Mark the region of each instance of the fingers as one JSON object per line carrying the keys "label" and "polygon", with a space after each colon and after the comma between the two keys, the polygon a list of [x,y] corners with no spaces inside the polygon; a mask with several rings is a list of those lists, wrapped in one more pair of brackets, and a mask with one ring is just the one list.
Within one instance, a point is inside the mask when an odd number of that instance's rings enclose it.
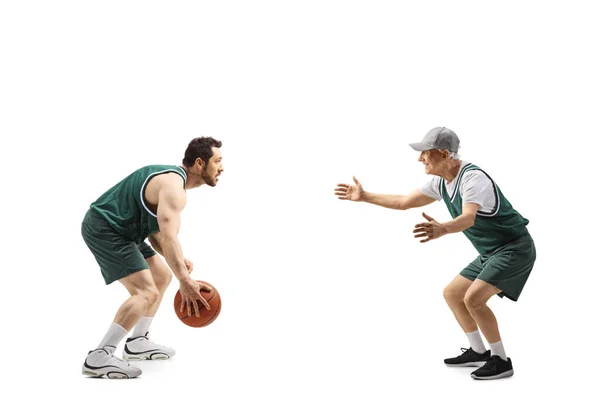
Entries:
{"label": "fingers", "polygon": [[196,301],[192,302],[194,310],[195,315],[198,317],[200,317],[200,312],[199,308],[198,303],[199,302]]}
{"label": "fingers", "polygon": [[339,187],[337,188],[346,188],[350,187],[350,185],[341,183],[340,182],[337,186]]}
{"label": "fingers", "polygon": [[434,221],[434,218],[433,218],[429,216],[424,212],[422,214],[424,218],[428,220],[429,221]]}
{"label": "fingers", "polygon": [[338,199],[345,200],[349,200],[350,198],[348,194],[347,189],[336,189],[334,193],[338,198]]}
{"label": "fingers", "polygon": [[419,223],[415,225],[416,230],[417,229],[422,228],[431,228],[432,226],[432,224],[430,223]]}
{"label": "fingers", "polygon": [[417,235],[414,235],[415,238],[426,237],[430,236],[430,234],[426,232],[424,232]]}
{"label": "fingers", "polygon": [[358,185],[360,185],[360,183],[354,175],[353,178],[354,182]]}
{"label": "fingers", "polygon": [[413,233],[428,232],[433,232],[433,227],[429,224],[418,224],[417,226],[416,224],[414,231],[413,229]]}
{"label": "fingers", "polygon": [[422,240],[420,240],[420,243],[425,243],[433,239],[434,238],[430,237],[429,238]]}
{"label": "fingers", "polygon": [[203,290],[207,291],[211,291],[215,290],[210,286],[205,284],[203,284],[199,282],[200,289]]}
{"label": "fingers", "polygon": [[[206,308],[208,310],[210,310],[210,306],[208,302],[204,297],[200,296],[200,299],[199,299]],[[197,302],[195,302],[193,303],[197,306],[198,305]]]}

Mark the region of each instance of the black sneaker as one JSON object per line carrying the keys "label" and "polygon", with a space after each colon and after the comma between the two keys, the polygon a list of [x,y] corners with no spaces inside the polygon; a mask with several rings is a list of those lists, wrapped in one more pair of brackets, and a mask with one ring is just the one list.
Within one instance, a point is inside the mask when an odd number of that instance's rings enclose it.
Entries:
{"label": "black sneaker", "polygon": [[485,363],[485,365],[471,373],[471,378],[476,379],[485,380],[498,379],[512,376],[514,372],[512,367],[512,363],[510,358],[506,361],[501,358],[500,356],[494,355]]}
{"label": "black sneaker", "polygon": [[480,367],[484,365],[491,355],[491,351],[489,350],[485,351],[483,354],[475,352],[472,348],[467,349],[461,348],[463,353],[457,357],[445,359],[444,362],[447,366],[458,367]]}

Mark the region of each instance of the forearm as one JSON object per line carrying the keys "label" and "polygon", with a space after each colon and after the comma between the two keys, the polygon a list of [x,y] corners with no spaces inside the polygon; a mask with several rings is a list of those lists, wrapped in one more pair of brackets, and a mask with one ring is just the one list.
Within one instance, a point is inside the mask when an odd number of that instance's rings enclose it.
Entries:
{"label": "forearm", "polygon": [[442,223],[442,226],[445,228],[446,234],[453,233],[461,232],[473,226],[474,224],[474,216],[463,214],[448,222]]}
{"label": "forearm", "polygon": [[379,194],[364,192],[364,202],[387,208],[399,210],[403,210],[407,209],[405,200],[407,196],[402,195]]}
{"label": "forearm", "polygon": [[172,270],[175,276],[178,280],[189,279],[190,276],[185,264],[184,258],[181,246],[176,236],[162,236],[160,245],[162,252],[162,254],[168,265]]}
{"label": "forearm", "polygon": [[164,254],[162,248],[158,239],[153,235],[151,236],[149,236],[148,239],[153,249],[162,256],[164,257]]}

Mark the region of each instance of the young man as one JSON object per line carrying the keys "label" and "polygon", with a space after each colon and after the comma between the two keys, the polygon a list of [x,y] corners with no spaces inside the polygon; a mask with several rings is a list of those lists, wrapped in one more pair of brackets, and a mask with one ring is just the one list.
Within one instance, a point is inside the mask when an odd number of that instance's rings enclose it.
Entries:
{"label": "young man", "polygon": [[[199,312],[198,300],[209,310],[209,305],[200,294],[200,289],[211,290],[190,277],[193,267],[193,263],[184,258],[178,235],[180,224],[180,214],[186,204],[186,189],[196,188],[204,184],[215,186],[223,169],[221,150],[221,142],[210,137],[201,137],[191,140],[185,153],[182,166],[168,165],[149,165],[135,171],[114,186],[92,203],[82,222],[82,237],[99,264],[102,275],[107,285],[117,280],[122,283],[131,295],[120,307],[108,331],[95,350],[89,351],[82,368],[83,374],[99,377],[118,378],[134,378],[142,373],[140,368],[130,365],[126,360],[163,359],[174,356],[175,350],[152,342],[149,337],[149,327],[172,277],[169,267],[179,281],[183,300],[181,310],[187,309],[188,315]],[[125,362],[113,354],[118,345],[133,327],[132,336],[126,340],[123,355]],[[157,254],[155,250],[165,258],[168,268]],[[152,248],[145,241],[146,237],[150,241]]]}
{"label": "young man", "polygon": [[[424,164],[426,174],[433,175],[432,179],[420,188],[407,195],[385,195],[365,192],[358,180],[354,178],[355,185],[339,184],[334,193],[342,200],[362,201],[384,207],[401,210],[424,206],[443,199],[453,219],[442,224],[423,212],[426,222],[417,224],[413,232],[424,243],[450,233],[464,232],[480,255],[465,267],[444,290],[444,296],[457,321],[468,337],[471,346],[457,357],[445,359],[447,366],[479,366],[470,376],[475,379],[497,379],[513,375],[512,361],[506,355],[500,336],[496,318],[486,303],[494,295],[517,301],[531,271],[536,257],[534,243],[526,228],[529,221],[514,209],[488,174],[475,165],[458,159],[459,138],[452,130],[442,127],[438,127],[428,131],[422,142],[409,145],[420,153],[418,160]],[[480,329],[492,349],[486,351],[479,330]]]}

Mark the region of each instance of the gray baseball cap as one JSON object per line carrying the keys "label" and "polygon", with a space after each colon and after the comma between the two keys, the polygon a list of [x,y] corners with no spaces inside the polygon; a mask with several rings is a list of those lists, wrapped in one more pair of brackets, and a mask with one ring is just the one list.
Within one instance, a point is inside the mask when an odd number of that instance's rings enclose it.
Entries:
{"label": "gray baseball cap", "polygon": [[456,134],[451,130],[445,127],[437,127],[430,130],[425,136],[421,142],[417,143],[411,143],[410,145],[414,150],[421,151],[436,149],[444,150],[446,149],[453,153],[458,152],[460,140]]}

